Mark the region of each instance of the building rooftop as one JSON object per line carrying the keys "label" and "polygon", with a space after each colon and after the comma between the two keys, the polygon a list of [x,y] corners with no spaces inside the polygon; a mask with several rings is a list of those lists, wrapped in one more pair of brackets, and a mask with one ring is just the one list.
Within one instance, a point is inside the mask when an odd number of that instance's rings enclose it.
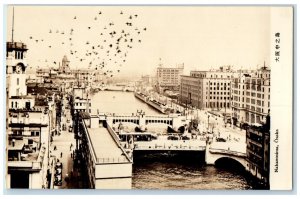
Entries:
{"label": "building rooftop", "polygon": [[24,149],[22,148],[26,145],[25,144],[24,140],[14,140],[14,146],[12,142],[10,144],[9,142],[8,149],[9,150],[20,151]]}
{"label": "building rooftop", "polygon": [[6,47],[7,45],[7,51],[17,50],[21,50],[25,51],[29,50],[27,49],[27,45],[21,42],[7,42],[6,45],[7,43]]}
{"label": "building rooftop", "polygon": [[124,162],[125,159],[129,162],[123,152],[119,146],[114,140],[106,128],[102,127],[103,128],[87,128],[88,132],[91,142],[92,147],[94,150],[95,155],[98,163],[104,162],[108,163],[109,161],[110,163],[117,162]]}

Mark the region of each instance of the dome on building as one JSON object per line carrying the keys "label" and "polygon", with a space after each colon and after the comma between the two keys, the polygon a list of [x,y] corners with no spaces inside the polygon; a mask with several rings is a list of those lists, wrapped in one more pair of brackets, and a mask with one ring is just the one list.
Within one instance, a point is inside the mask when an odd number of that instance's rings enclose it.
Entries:
{"label": "dome on building", "polygon": [[65,54],[62,60],[62,62],[69,62],[69,61],[66,55]]}

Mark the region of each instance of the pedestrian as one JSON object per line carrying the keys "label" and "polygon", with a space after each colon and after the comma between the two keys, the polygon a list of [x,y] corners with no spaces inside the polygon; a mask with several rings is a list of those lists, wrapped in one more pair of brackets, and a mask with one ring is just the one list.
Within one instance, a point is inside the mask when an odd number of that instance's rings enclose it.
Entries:
{"label": "pedestrian", "polygon": [[54,148],[55,151],[57,149],[55,145]]}
{"label": "pedestrian", "polygon": [[63,153],[61,151],[60,157],[62,158]]}
{"label": "pedestrian", "polygon": [[73,158],[73,155],[71,151],[71,158]]}

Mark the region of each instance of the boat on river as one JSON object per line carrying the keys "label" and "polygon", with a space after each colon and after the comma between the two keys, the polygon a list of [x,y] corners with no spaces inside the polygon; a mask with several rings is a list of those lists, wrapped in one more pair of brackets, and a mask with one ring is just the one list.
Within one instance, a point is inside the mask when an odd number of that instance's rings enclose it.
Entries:
{"label": "boat on river", "polygon": [[147,102],[149,98],[149,97],[141,92],[135,92],[134,94],[136,98],[137,98],[146,103],[147,103]]}
{"label": "boat on river", "polygon": [[162,113],[166,114],[170,112],[170,110],[167,105],[163,104],[158,101],[154,99],[149,99],[147,102],[147,104],[151,106],[156,109]]}

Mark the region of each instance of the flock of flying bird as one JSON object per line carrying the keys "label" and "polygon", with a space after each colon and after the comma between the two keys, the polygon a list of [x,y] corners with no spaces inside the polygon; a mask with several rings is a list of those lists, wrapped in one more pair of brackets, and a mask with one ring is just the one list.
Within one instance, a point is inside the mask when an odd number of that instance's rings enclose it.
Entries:
{"label": "flock of flying bird", "polygon": [[[140,35],[148,29],[145,27],[138,28],[137,25],[138,14],[129,15],[120,10],[118,23],[111,21],[107,23],[107,19],[105,19],[101,10],[91,20],[90,26],[80,22],[80,16],[73,16],[72,20],[75,25],[71,28],[67,30],[57,30],[50,29],[47,38],[52,37],[51,41],[47,42],[46,39],[39,39],[32,36],[29,37],[30,41],[37,45],[41,45],[51,50],[56,50],[64,48],[68,49],[71,60],[77,60],[78,64],[78,67],[84,67],[88,66],[88,68],[100,71],[108,77],[113,77],[114,73],[119,72],[126,61],[130,50],[137,44],[141,43]],[[58,66],[59,61],[46,59],[45,57],[44,62]],[[82,28],[89,33],[86,35],[82,35]],[[81,38],[75,38],[76,34]]]}

